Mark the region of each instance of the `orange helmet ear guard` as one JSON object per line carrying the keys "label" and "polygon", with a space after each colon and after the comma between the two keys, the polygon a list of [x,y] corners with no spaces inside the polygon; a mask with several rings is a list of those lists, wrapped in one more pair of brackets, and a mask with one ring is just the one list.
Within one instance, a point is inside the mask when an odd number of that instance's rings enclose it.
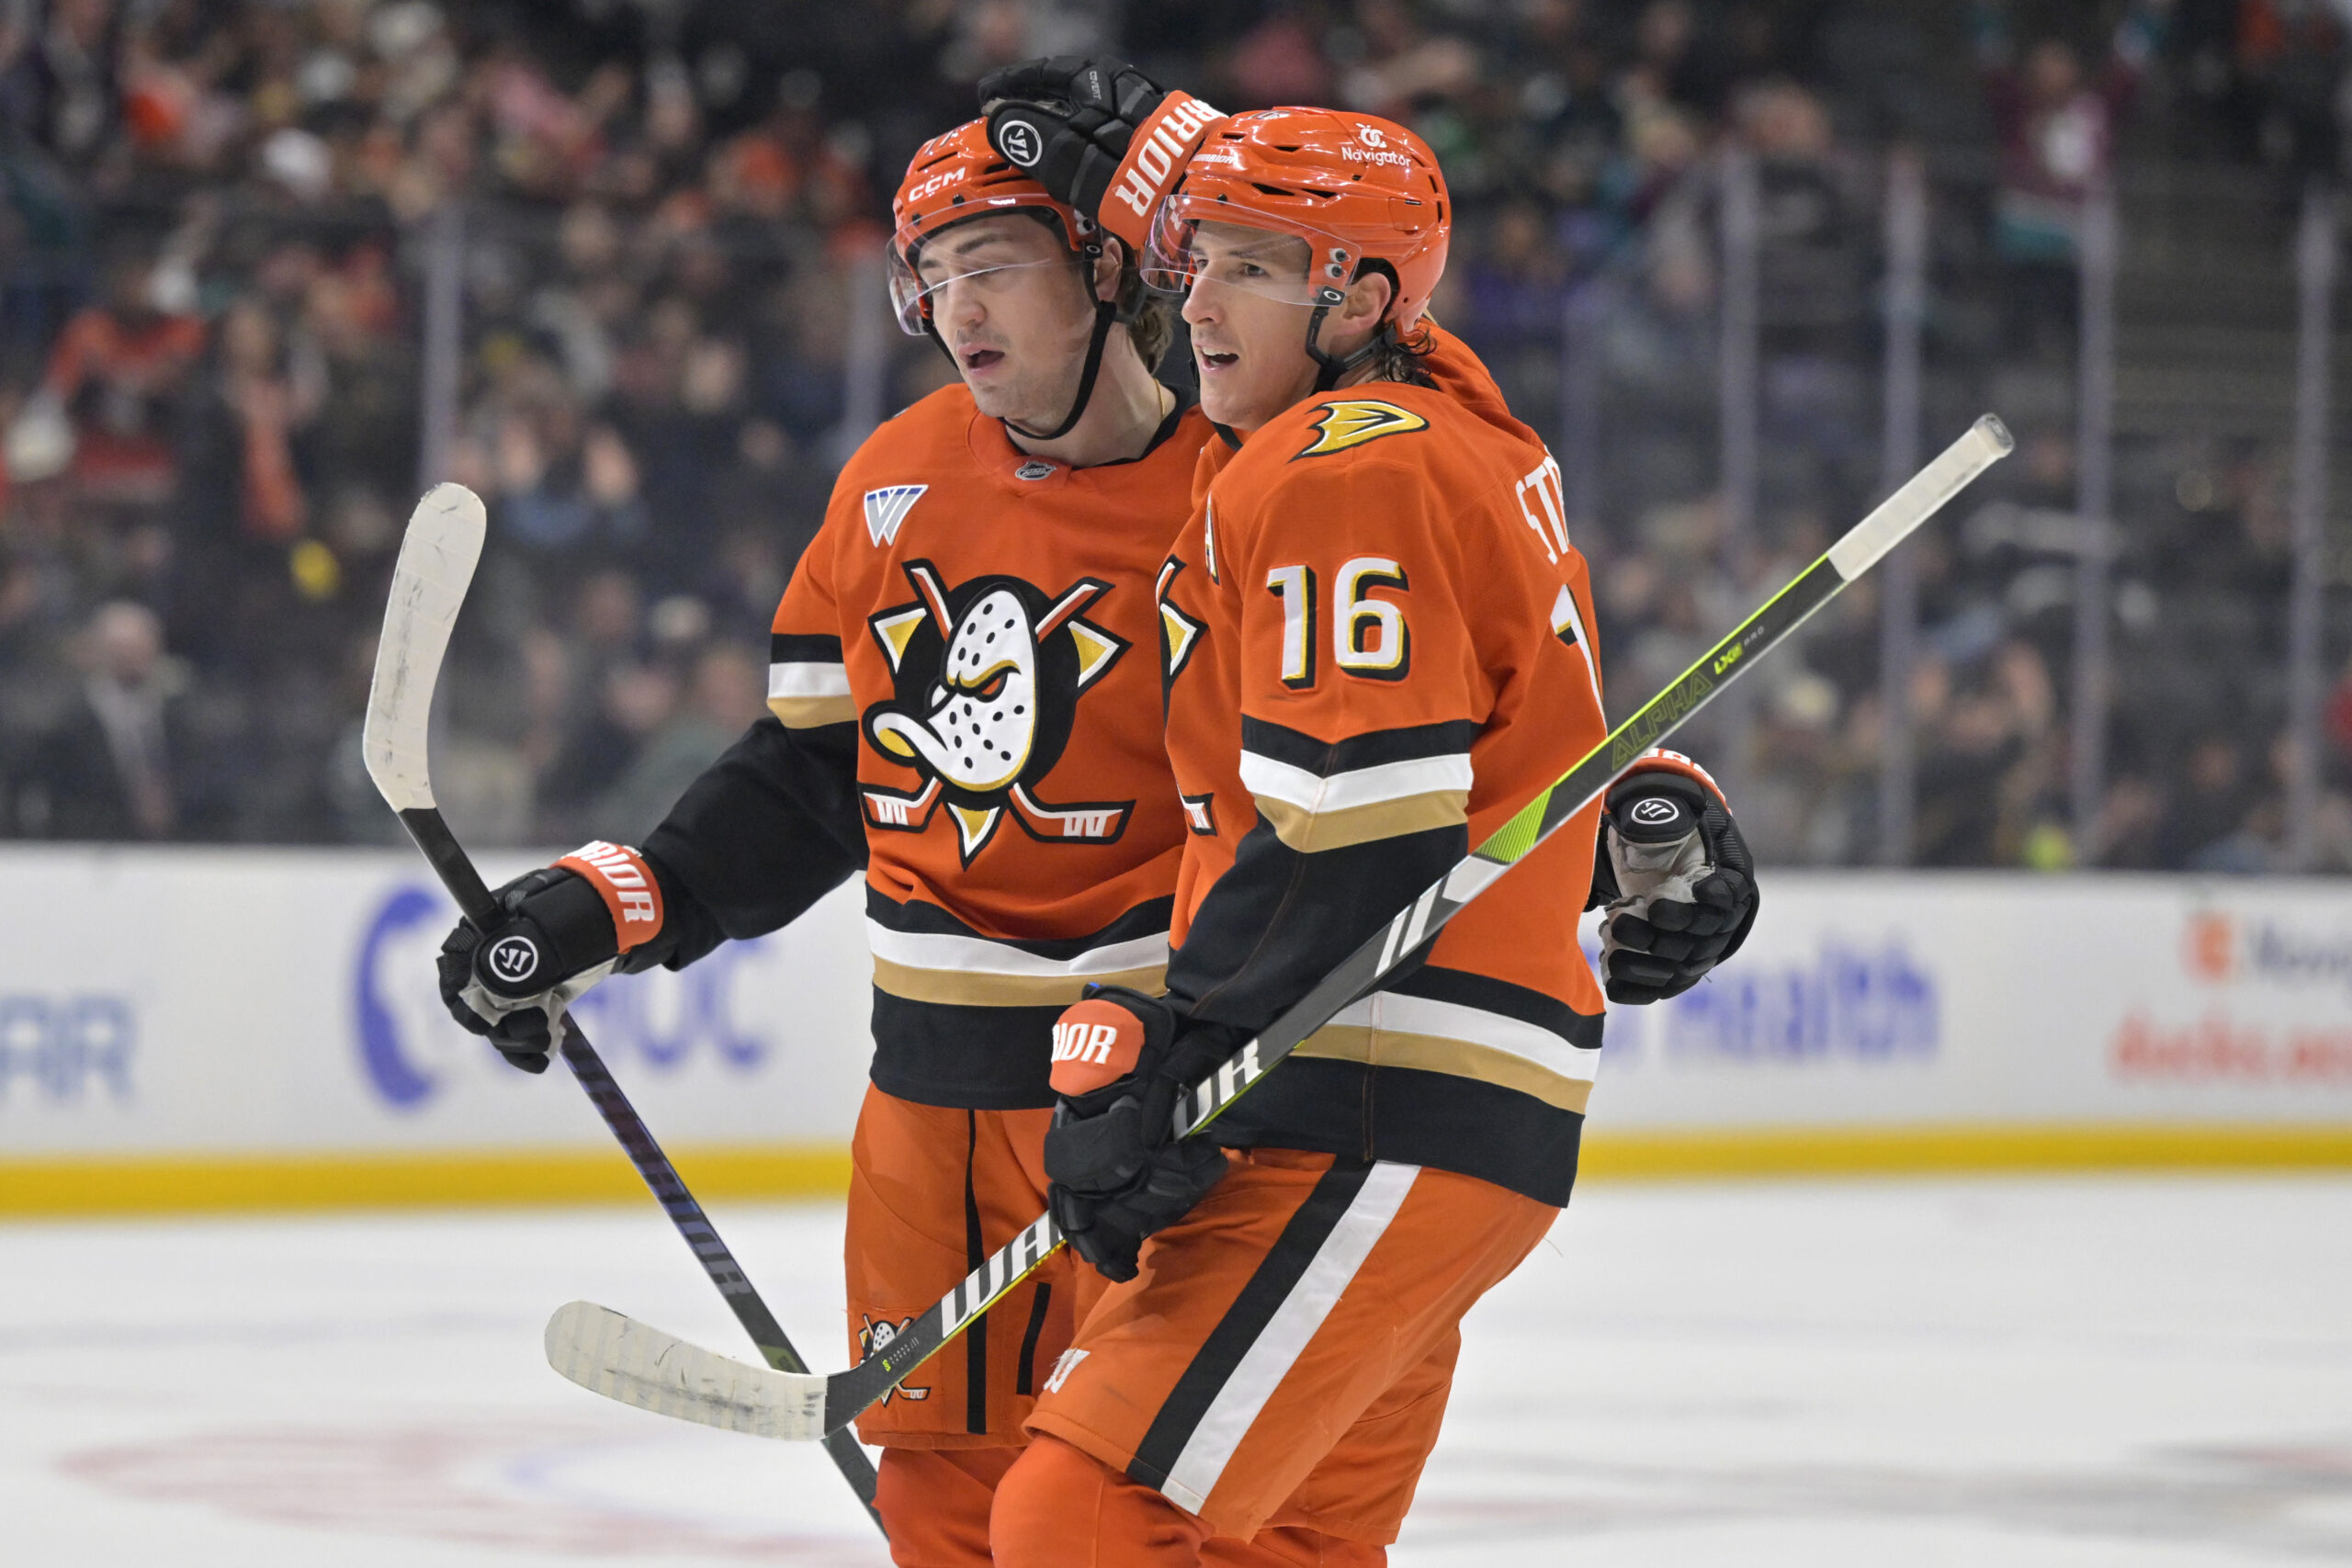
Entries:
{"label": "orange helmet ear guard", "polygon": [[[887,265],[898,323],[910,335],[928,335],[953,359],[932,318],[934,286],[924,282],[918,261],[923,243],[956,223],[1026,209],[1052,220],[1076,258],[1089,265],[1102,253],[1098,230],[989,146],[986,120],[975,118],[923,144],[913,157],[892,201],[893,233]],[[1014,434],[1035,441],[1050,441],[1067,434],[1084,413],[1095,384],[1111,327],[1121,319],[1115,302],[1097,299],[1094,331],[1074,401],[1065,419],[1050,431],[1034,432],[1006,422]],[[1005,267],[978,269],[1003,273]]]}
{"label": "orange helmet ear guard", "polygon": [[1212,128],[1186,167],[1183,183],[1160,204],[1142,270],[1145,283],[1170,292],[1188,290],[1193,277],[1192,234],[1201,222],[1221,222],[1296,235],[1310,246],[1309,272],[1298,302],[1314,308],[1307,331],[1307,351],[1323,367],[1318,391],[1367,358],[1383,341],[1382,334],[1344,361],[1324,352],[1317,342],[1323,315],[1341,299],[1347,288],[1375,263],[1390,273],[1395,290],[1382,333],[1400,340],[1416,330],[1445,266],[1452,223],[1451,199],[1436,158],[1421,140],[1405,128],[1370,115],[1310,107],[1283,107],[1238,114]]}

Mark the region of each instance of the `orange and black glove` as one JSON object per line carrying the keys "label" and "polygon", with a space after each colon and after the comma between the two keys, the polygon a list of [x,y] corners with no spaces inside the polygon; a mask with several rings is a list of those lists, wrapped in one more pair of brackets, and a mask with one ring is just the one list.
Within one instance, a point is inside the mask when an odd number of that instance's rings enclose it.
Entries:
{"label": "orange and black glove", "polygon": [[663,900],[657,875],[635,849],[598,841],[504,885],[494,894],[502,916],[481,931],[461,920],[445,939],[436,964],[443,1002],[461,1027],[488,1038],[512,1066],[536,1074],[548,1068],[556,1021],[567,1007],[609,974],[650,967],[663,955]]}
{"label": "orange and black glove", "polygon": [[992,147],[1060,199],[1140,254],[1160,200],[1181,179],[1189,157],[1223,113],[1182,90],[1163,89],[1127,62],[1114,57],[1064,56],[1026,61],[989,72],[978,85]]}
{"label": "orange and black glove", "polygon": [[1225,1153],[1204,1137],[1177,1139],[1172,1126],[1180,1097],[1246,1043],[1246,1036],[1227,1028],[1187,1022],[1169,1000],[1123,987],[1094,987],[1055,1024],[1052,1080],[1058,1102],[1044,1146],[1050,1213],[1076,1252],[1109,1280],[1134,1279],[1143,1241],[1189,1212],[1226,1173]]}
{"label": "orange and black glove", "polygon": [[1702,769],[1679,754],[1657,750],[1609,790],[1600,828],[1589,908],[1603,906],[1603,987],[1611,1001],[1639,1005],[1679,996],[1738,950],[1753,926],[1760,902],[1752,858],[1719,788]]}

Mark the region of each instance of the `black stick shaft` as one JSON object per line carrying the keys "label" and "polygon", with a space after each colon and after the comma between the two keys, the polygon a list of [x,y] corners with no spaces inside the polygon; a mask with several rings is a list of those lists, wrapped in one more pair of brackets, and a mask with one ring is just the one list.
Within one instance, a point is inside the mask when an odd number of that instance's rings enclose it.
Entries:
{"label": "black stick shaft", "polygon": [[[561,1055],[636,1169],[769,1365],[780,1371],[804,1374],[810,1371],[574,1020],[567,1015],[562,1021]],[[492,894],[435,807],[404,810],[398,815],[468,919],[480,931],[499,913]],[[876,1473],[853,1433],[845,1426],[826,1435],[824,1447],[878,1529],[883,1525],[876,1505]]]}

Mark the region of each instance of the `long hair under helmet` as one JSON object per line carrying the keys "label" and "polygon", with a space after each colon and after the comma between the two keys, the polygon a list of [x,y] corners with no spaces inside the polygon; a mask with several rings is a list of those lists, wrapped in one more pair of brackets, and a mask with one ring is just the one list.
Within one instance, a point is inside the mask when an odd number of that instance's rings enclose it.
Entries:
{"label": "long hair under helmet", "polygon": [[[1392,122],[1363,114],[1311,107],[1280,107],[1235,115],[1210,131],[1192,158],[1181,185],[1159,205],[1142,266],[1144,283],[1168,292],[1187,292],[1198,269],[1192,239],[1199,222],[1225,222],[1295,235],[1307,242],[1311,254],[1306,280],[1261,290],[1312,310],[1306,331],[1306,350],[1320,367],[1316,389],[1326,390],[1387,344],[1403,342],[1417,329],[1446,263],[1452,205],[1437,160],[1420,138]],[[1323,319],[1371,266],[1391,275],[1395,296],[1374,339],[1345,359],[1328,354],[1317,342]]]}
{"label": "long hair under helmet", "polygon": [[[1099,230],[989,147],[985,119],[976,118],[923,144],[912,159],[892,202],[894,231],[888,259],[890,290],[899,323],[910,335],[929,335],[953,361],[954,355],[933,324],[932,295],[940,285],[925,285],[918,263],[922,244],[947,228],[976,219],[1027,208],[1051,220],[1074,254],[1089,267],[1089,294],[1092,294],[1091,263],[1103,254]],[[1006,422],[1010,429],[1031,440],[1054,440],[1072,430],[1089,404],[1111,328],[1122,318],[1116,303],[1097,298],[1095,324],[1076,398],[1067,418],[1049,432],[1032,432]]]}

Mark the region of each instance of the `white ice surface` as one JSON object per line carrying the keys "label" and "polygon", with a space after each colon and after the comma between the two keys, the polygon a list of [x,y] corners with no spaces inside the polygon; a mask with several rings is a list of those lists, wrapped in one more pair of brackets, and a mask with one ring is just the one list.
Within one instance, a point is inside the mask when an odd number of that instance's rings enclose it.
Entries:
{"label": "white ice surface", "polygon": [[[1447,1428],[1395,1562],[1401,1568],[1562,1562],[1583,1568],[2195,1568],[2352,1560],[2352,1180],[2244,1179],[1589,1188],[1546,1247],[1472,1316]],[[582,1295],[730,1350],[741,1335],[651,1207],[591,1213],[0,1226],[0,1562],[14,1568],[528,1565],[582,1562],[881,1564],[883,1554],[820,1452],[727,1436],[606,1405],[546,1370],[537,1342],[547,1312]],[[840,1366],[838,1208],[728,1206],[716,1217],[778,1313],[819,1366]]]}

